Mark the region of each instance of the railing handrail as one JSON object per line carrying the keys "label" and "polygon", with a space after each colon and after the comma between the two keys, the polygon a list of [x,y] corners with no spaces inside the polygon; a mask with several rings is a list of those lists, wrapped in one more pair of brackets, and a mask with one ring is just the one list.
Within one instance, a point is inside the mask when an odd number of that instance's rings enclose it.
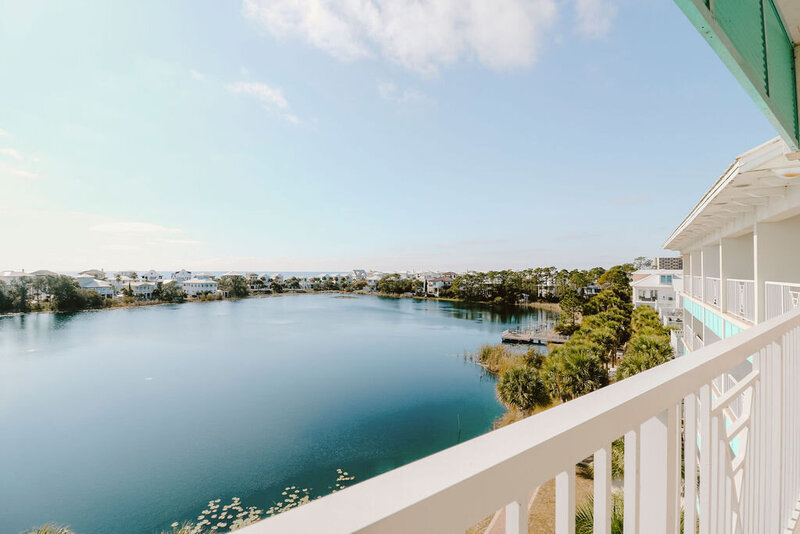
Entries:
{"label": "railing handrail", "polygon": [[742,279],[730,278],[726,278],[726,281],[731,282],[739,282],[754,283],[754,280],[752,279]]}
{"label": "railing handrail", "polygon": [[766,281],[763,283],[771,285],[790,286],[795,286],[800,287],[800,282],[793,283],[791,282],[782,282],[770,281]]}
{"label": "railing handrail", "polygon": [[693,352],[691,358],[679,358],[508,426],[491,432],[243,529],[246,534],[268,533],[343,532],[407,532],[409,524],[417,524],[423,531],[442,532],[465,529],[513,501],[522,499],[531,490],[650,418],[681,402],[683,398],[739,364],[765,346],[767,340],[777,340],[791,329],[800,326],[800,308]]}
{"label": "railing handrail", "polygon": [[709,280],[715,280],[719,281],[720,279],[720,277],[705,276],[706,279]]}

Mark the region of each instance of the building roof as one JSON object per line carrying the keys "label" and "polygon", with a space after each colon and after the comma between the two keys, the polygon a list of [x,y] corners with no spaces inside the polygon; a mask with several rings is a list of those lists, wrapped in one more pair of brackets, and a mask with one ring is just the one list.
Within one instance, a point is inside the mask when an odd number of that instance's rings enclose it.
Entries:
{"label": "building roof", "polygon": [[104,277],[106,273],[102,270],[92,269],[88,269],[90,270],[83,271],[78,274],[81,275],[87,275],[95,277]]}
{"label": "building roof", "polygon": [[721,237],[739,232],[752,231],[753,217],[760,221],[769,216],[791,216],[797,213],[786,213],[798,205],[796,200],[788,201],[790,194],[800,196],[800,161],[797,157],[800,153],[793,153],[783,140],[777,137],[738,156],[667,239],[663,248],[674,250],[685,250],[703,240],[707,240],[716,232]]}
{"label": "building roof", "polygon": [[[672,287],[672,282],[666,283],[661,283],[661,279],[662,273],[656,274],[649,274],[631,283],[631,286],[635,288],[644,287]],[[674,277],[679,276],[675,274],[674,275],[675,271],[668,271],[668,273]]]}
{"label": "building roof", "polygon": [[217,284],[217,282],[209,278],[200,278],[194,277],[184,281],[183,283],[191,283],[198,284],[196,283],[213,284]]}

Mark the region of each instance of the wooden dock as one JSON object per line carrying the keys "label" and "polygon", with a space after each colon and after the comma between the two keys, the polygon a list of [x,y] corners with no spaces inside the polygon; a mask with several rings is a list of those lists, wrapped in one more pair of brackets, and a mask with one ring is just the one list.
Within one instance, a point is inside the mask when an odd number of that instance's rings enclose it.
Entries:
{"label": "wooden dock", "polygon": [[509,329],[502,332],[502,342],[511,343],[540,344],[545,345],[549,343],[565,343],[570,337],[559,334],[552,330],[540,329]]}

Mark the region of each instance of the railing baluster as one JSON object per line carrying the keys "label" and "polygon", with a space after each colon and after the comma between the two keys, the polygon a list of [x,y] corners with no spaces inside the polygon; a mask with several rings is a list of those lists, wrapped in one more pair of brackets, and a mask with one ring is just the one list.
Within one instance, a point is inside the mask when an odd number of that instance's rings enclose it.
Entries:
{"label": "railing baluster", "polygon": [[711,449],[711,389],[710,385],[703,385],[700,389],[699,419],[700,433],[700,463],[699,467],[700,483],[700,496],[699,530],[700,534],[711,534],[711,495],[712,479],[711,466],[712,462]]}
{"label": "railing baluster", "polygon": [[527,500],[524,495],[523,497],[506,505],[505,510],[505,534],[527,534],[528,530],[528,513]]}
{"label": "railing baluster", "polygon": [[674,405],[640,425],[640,471],[639,482],[641,489],[639,493],[640,509],[640,531],[656,534],[660,533],[677,532],[679,515],[677,509],[679,488],[677,482],[679,463],[677,463],[678,443],[677,411]]}
{"label": "railing baluster", "polygon": [[684,400],[684,502],[684,532],[696,533],[697,509],[697,495],[697,396],[693,393],[686,396]]}
{"label": "railing baluster", "polygon": [[638,482],[639,476],[638,468],[639,462],[639,443],[637,430],[631,430],[625,434],[624,478],[624,521],[623,530],[626,532],[639,532],[638,526],[639,506],[638,494],[639,486]]}
{"label": "railing baluster", "polygon": [[571,464],[568,469],[560,473],[556,476],[556,485],[555,530],[556,534],[573,534],[575,531],[575,466]]}
{"label": "railing baluster", "polygon": [[611,509],[612,505],[611,484],[611,463],[612,445],[609,444],[594,453],[594,501],[593,532],[596,534],[611,534]]}

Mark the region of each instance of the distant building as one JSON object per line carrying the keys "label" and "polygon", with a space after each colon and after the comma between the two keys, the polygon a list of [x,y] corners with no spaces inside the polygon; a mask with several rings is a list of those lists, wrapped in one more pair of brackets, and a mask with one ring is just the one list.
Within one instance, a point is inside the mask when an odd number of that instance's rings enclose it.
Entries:
{"label": "distant building", "polygon": [[33,277],[40,276],[58,276],[58,273],[52,271],[46,270],[38,270],[30,273]]}
{"label": "distant building", "polygon": [[83,289],[96,292],[105,298],[112,298],[116,292],[115,287],[110,283],[108,281],[97,279],[89,275],[85,275],[76,277],[79,286]]}
{"label": "distant building", "polygon": [[683,270],[640,270],[632,273],[632,299],[635,307],[646,305],[655,309],[659,314],[665,326],[682,326],[682,309],[680,293],[682,286]]}
{"label": "distant building", "polygon": [[239,273],[234,271],[230,271],[220,276],[220,279],[233,278],[233,277],[242,276],[241,273]]}
{"label": "distant building", "polygon": [[147,281],[136,281],[128,284],[132,292],[134,297],[139,299],[150,300],[157,286],[156,283]]}
{"label": "distant building", "polygon": [[14,282],[19,281],[24,278],[30,278],[31,276],[30,274],[23,271],[14,271],[8,270],[0,272],[0,280],[7,282]]}
{"label": "distant building", "polygon": [[442,290],[448,289],[452,286],[453,278],[442,276],[438,277],[426,279],[424,289],[425,293],[430,296],[439,297]]}
{"label": "distant building", "polygon": [[351,277],[355,280],[365,280],[367,276],[367,274],[365,270],[357,269],[351,271]]}
{"label": "distant building", "polygon": [[182,286],[185,293],[191,298],[203,293],[217,293],[218,285],[216,281],[203,277],[205,278],[192,278],[182,282]]}
{"label": "distant building", "polygon": [[179,282],[183,282],[192,278],[192,274],[190,271],[186,271],[184,268],[179,271],[177,271],[171,274],[171,279]]}
{"label": "distant building", "polygon": [[141,275],[142,279],[146,281],[156,282],[162,280],[164,276],[152,269]]}
{"label": "distant building", "polygon": [[658,257],[654,258],[654,264],[653,268],[656,270],[683,270],[683,259],[680,255],[675,257]]}
{"label": "distant building", "polygon": [[106,274],[103,270],[91,269],[89,270],[83,271],[79,273],[78,272],[79,276],[90,276],[96,279],[100,279],[101,280],[106,278]]}

